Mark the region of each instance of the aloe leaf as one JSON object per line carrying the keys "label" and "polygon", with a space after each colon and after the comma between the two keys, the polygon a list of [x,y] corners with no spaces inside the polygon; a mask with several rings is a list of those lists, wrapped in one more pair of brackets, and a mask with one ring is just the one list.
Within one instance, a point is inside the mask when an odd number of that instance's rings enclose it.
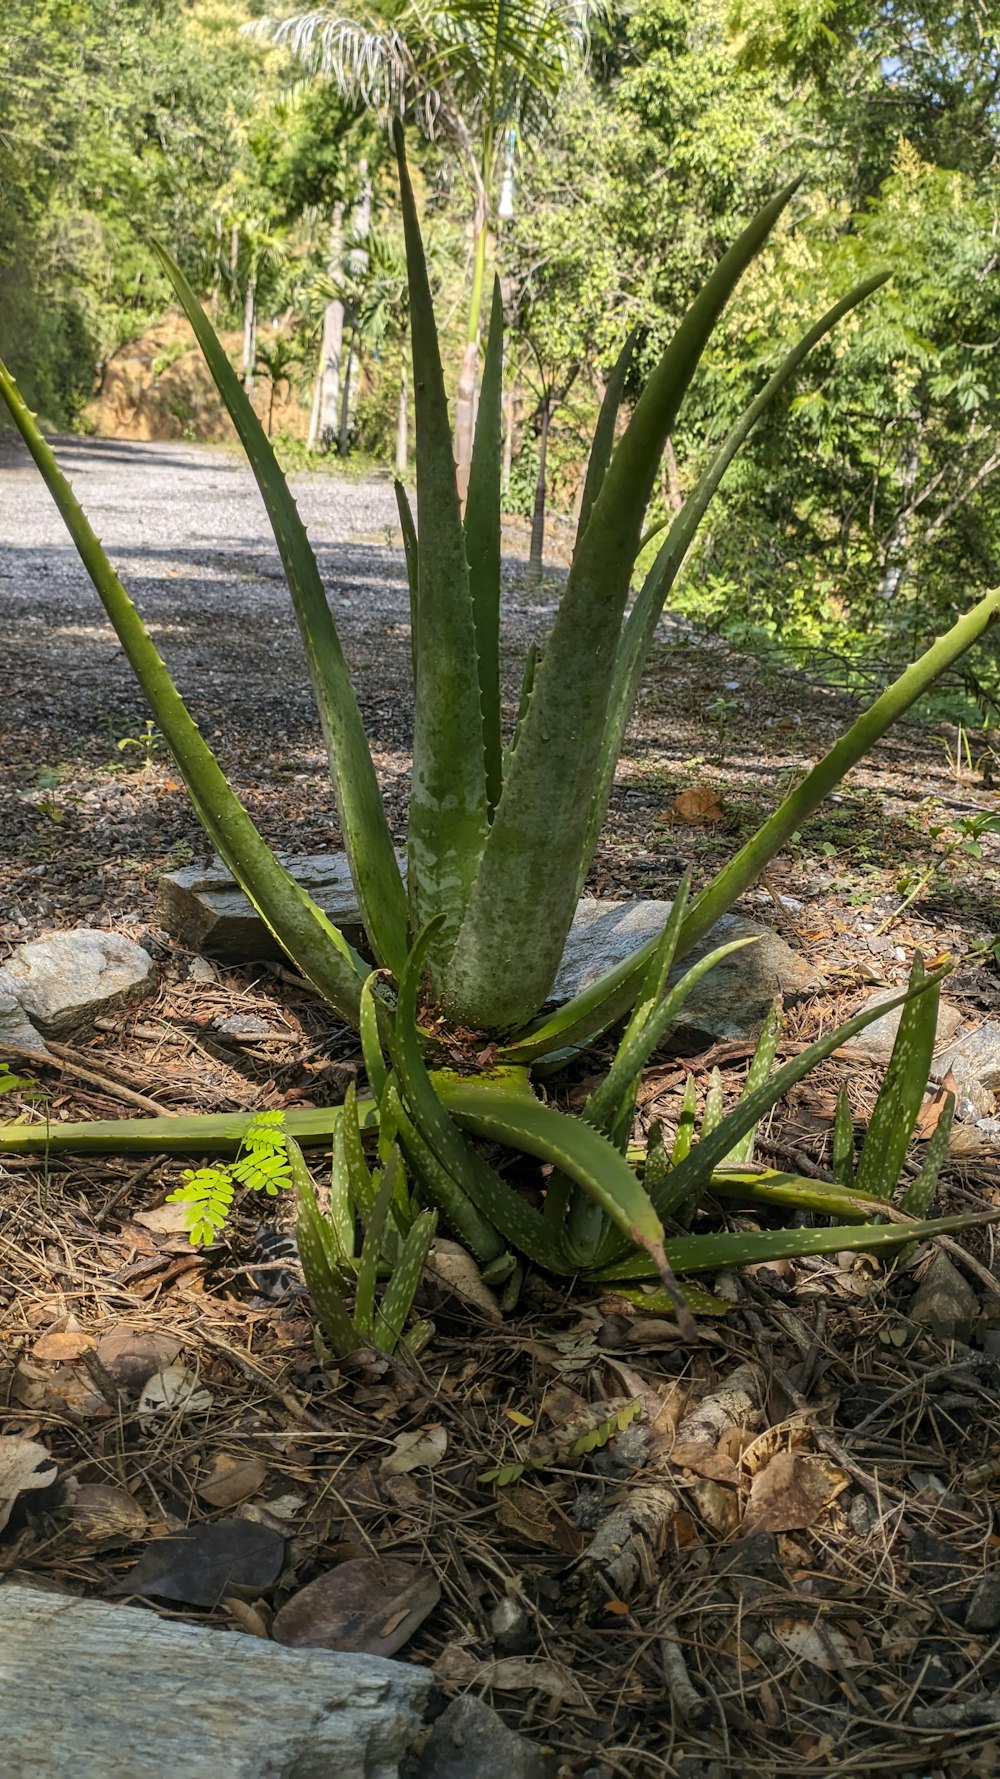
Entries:
{"label": "aloe leaf", "polygon": [[793,1086],[849,1039],[894,1008],[903,1005],[912,994],[921,995],[934,990],[940,977],[928,977],[916,990],[909,989],[872,1008],[865,1009],[836,1030],[817,1040],[773,1073],[763,1085],[740,1100],[730,1113],[707,1134],[703,1133],[700,1141],[668,1177],[666,1187],[672,1204],[695,1204],[706,1188],[712,1172],[720,1165],[739,1139]]}
{"label": "aloe leaf", "polygon": [[844,1187],[851,1188],[854,1183],[854,1126],[849,1094],[846,1085],[842,1085],[838,1094],[833,1131],[832,1170],[835,1180]]}
{"label": "aloe leaf", "polygon": [[[623,1286],[615,1286],[614,1296],[623,1298],[649,1316],[659,1316],[672,1314],[674,1308],[673,1299],[661,1288]],[[685,1280],[680,1280],[680,1287],[686,1306],[694,1315],[724,1316],[736,1306],[731,1302]]]}
{"label": "aloe leaf", "polygon": [[419,548],[415,525],[406,489],[402,482],[397,479],[393,483],[403,540],[409,595],[410,613],[411,659],[414,683],[416,679],[416,637],[417,633],[418,559]]}
{"label": "aloe leaf", "polygon": [[375,1299],[379,1260],[381,1256],[389,1209],[394,1193],[399,1165],[399,1152],[395,1149],[390,1157],[368,1211],[357,1276],[354,1317],[355,1328],[363,1341],[374,1341]]}
{"label": "aloe leaf", "polygon": [[376,1100],[381,1101],[388,1073],[382,1050],[374,989],[378,974],[374,973],[367,978],[361,992],[359,1010],[359,1025],[365,1071],[370,1088]]}
{"label": "aloe leaf", "polygon": [[416,1219],[400,1251],[381,1299],[375,1310],[375,1343],[383,1352],[392,1353],[400,1340],[416,1294],[437,1229],[437,1213],[426,1209]]}
{"label": "aloe leaf", "polygon": [[342,1116],[337,1122],[333,1137],[331,1170],[330,1206],[327,1220],[333,1235],[340,1265],[353,1268],[355,1258],[356,1212],[352,1194],[345,1139],[345,1120]]}
{"label": "aloe leaf", "polygon": [[797,1210],[860,1221],[870,1220],[881,1211],[881,1201],[867,1197],[834,1183],[823,1182],[775,1170],[754,1170],[726,1163],[711,1174],[709,1189],[715,1197],[737,1200],[744,1203],[777,1204]]}
{"label": "aloe leaf", "polygon": [[435,949],[445,956],[457,932],[477,872],[488,829],[485,758],[478,661],[464,529],[460,513],[448,409],[429,284],[415,203],[406,165],[402,128],[397,122],[392,130],[398,165],[408,271],[415,402],[418,551],[415,614],[415,717],[407,857],[411,927],[418,932],[435,914],[445,916]]}
{"label": "aloe leaf", "polygon": [[499,623],[501,580],[500,486],[501,482],[501,423],[504,315],[499,277],[495,283],[477,415],[475,437],[466,502],[465,530],[481,699],[488,804],[491,814],[499,801],[503,784],[499,660]]}
{"label": "aloe leaf", "polygon": [[[155,1117],[89,1121],[0,1123],[0,1154],[65,1153],[95,1154],[234,1155],[254,1120],[254,1112],[217,1114],[166,1114]],[[304,1147],[328,1147],[344,1108],[339,1106],[330,1108],[290,1108],[285,1112],[284,1129]],[[377,1126],[378,1110],[373,1100],[358,1103],[358,1112],[365,1128]]]}
{"label": "aloe leaf", "polygon": [[[497,1230],[523,1254],[558,1272],[570,1271],[557,1244],[550,1240],[541,1217],[466,1142],[444,1106],[423,1062],[416,1023],[417,997],[423,964],[441,917],[419,936],[401,976],[392,1043],[393,1060],[404,1104],[419,1134],[446,1172]],[[507,1085],[510,1099],[524,1097],[523,1093]],[[452,1080],[447,1089],[449,1101],[458,1084]]]}
{"label": "aloe leaf", "polygon": [[341,1280],[332,1248],[332,1233],[318,1209],[313,1184],[298,1144],[292,1138],[288,1143],[288,1154],[299,1207],[296,1240],[306,1284],[315,1306],[323,1333],[338,1357],[346,1357],[357,1348],[359,1342],[345,1302]]}
{"label": "aloe leaf", "polygon": [[[770,1260],[855,1251],[876,1253],[896,1249],[907,1243],[981,1227],[1000,1219],[1000,1208],[986,1213],[955,1216],[924,1222],[854,1224],[820,1229],[792,1229],[682,1236],[668,1239],[665,1245],[668,1260],[678,1274],[716,1270],[735,1265],[748,1265]],[[603,1282],[654,1275],[650,1261],[638,1253],[630,1260],[622,1260],[600,1270],[593,1279]]]}
{"label": "aloe leaf", "polygon": [[690,1152],[695,1133],[697,1108],[697,1090],[694,1078],[689,1072],[686,1079],[684,1096],[670,1157],[671,1168],[676,1168]]}
{"label": "aloe leaf", "polygon": [[533,687],[538,657],[537,645],[533,642],[529,645],[525,658],[516,719],[509,743],[504,752],[502,767],[502,777],[506,779],[511,759],[516,748],[520,732],[529,703]]}
{"label": "aloe leaf", "polygon": [[540,1008],[555,978],[576,905],[578,873],[587,826],[610,689],[609,663],[614,659],[644,513],[665,441],[712,330],[735,285],[793,194],[793,183],[767,205],[724,257],[695,300],[649,380],[611,461],[574,560],[556,619],[537,672],[533,692],[455,946],[439,985],[443,1005],[452,1017],[477,1029],[508,1030],[528,1020]]}
{"label": "aloe leaf", "polygon": [[780,391],[790,382],[809,353],[843,317],[881,286],[891,274],[882,272],[856,286],[805,333],[731,429],[674,520],[626,620],[618,646],[613,681],[602,738],[600,759],[577,883],[581,888],[603,826],[618,759],[639,689],[643,667],[661,613],[707,509],[734,458]]}
{"label": "aloe leaf", "polygon": [[395,1118],[400,1143],[411,1169],[454,1233],[480,1261],[489,1264],[499,1260],[506,1252],[505,1243],[489,1220],[442,1165],[406,1114],[399,1099],[394,1081],[391,1077],[383,1104],[385,1112]]}
{"label": "aloe leaf", "polygon": [[594,503],[602,487],[613,450],[620,407],[640,330],[635,328],[628,335],[609,378],[602,403],[592,443],[585,480],[576,537],[577,545],[583,536],[590,518]]}
{"label": "aloe leaf", "polygon": [[[587,1102],[583,1116],[599,1129],[607,1129],[626,1093],[633,1089],[636,1079],[698,982],[727,956],[757,941],[753,938],[744,938],[731,941],[704,956],[687,971],[654,1009],[648,1012],[644,1022],[623,1043],[605,1079]],[[677,936],[676,928],[672,934],[671,953]]]}
{"label": "aloe leaf", "polygon": [[356,1087],[352,1081],[345,1094],[343,1112],[338,1129],[343,1137],[351,1200],[364,1221],[369,1216],[375,1196],[376,1188],[365,1158],[361,1134],[361,1125],[358,1109]]}
{"label": "aloe leaf", "polygon": [[232,789],[190,715],[137,610],[114,571],[49,447],[4,365],[0,364],[0,392],[57,506],[191,794],[197,814],[217,851],[269,928],[306,977],[345,1019],[358,1025],[360,986],[367,969],[333,924],[274,857]]}
{"label": "aloe leaf", "polygon": [[[781,1029],[781,1020],[776,1007],[772,1005],[765,1019],[744,1085],[741,1096],[745,1098],[764,1085],[770,1074],[774,1061]],[[758,1126],[754,1125],[739,1139],[725,1159],[724,1165],[734,1165],[752,1162]]]}
{"label": "aloe leaf", "polygon": [[947,1093],[936,1127],[929,1140],[920,1172],[903,1193],[900,1202],[902,1211],[913,1217],[925,1217],[936,1191],[940,1169],[947,1156],[956,1103],[954,1093]]}
{"label": "aloe leaf", "polygon": [[939,976],[925,993],[915,994],[926,980],[920,953],[914,956],[909,985],[913,997],[904,1005],[890,1059],[866,1133],[856,1176],[856,1191],[882,1200],[890,1197],[895,1190],[914,1130],[926,1087],[934,1049],[939,1001]]}
{"label": "aloe leaf", "polygon": [[401,967],[407,948],[406,898],[372,759],[354,689],[314,554],[294,500],[262,426],[192,288],[165,248],[154,247],[196,336],[211,373],[243,445],[266,506],[287,579],[323,731],[347,854],[367,933],[380,961],[395,970]]}

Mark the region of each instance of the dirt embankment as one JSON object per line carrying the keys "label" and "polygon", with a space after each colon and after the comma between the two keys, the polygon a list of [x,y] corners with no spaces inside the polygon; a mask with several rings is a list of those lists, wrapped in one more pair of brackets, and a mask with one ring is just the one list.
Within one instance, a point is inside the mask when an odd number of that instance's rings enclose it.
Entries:
{"label": "dirt embankment", "polygon": [[[147,441],[175,440],[217,442],[234,440],[236,435],[187,321],[180,315],[172,312],[113,354],[106,363],[100,389],[86,410],[86,424],[100,436]],[[283,380],[275,386],[271,430],[304,439],[308,433],[309,409]],[[267,373],[257,372],[252,403],[266,426],[273,392]],[[242,334],[237,330],[220,334],[231,362],[239,368],[242,351]]]}

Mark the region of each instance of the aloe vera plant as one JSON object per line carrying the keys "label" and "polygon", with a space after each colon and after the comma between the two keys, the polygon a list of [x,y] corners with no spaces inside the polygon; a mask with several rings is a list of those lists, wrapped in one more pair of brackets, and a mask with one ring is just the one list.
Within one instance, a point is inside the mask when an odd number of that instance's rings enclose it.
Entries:
{"label": "aloe vera plant", "polygon": [[[679,977],[679,964],[859,758],[1000,613],[1000,591],[985,596],[872,704],[714,879],[693,898],[685,881],[663,934],[562,1007],[544,1011],[603,819],[617,758],[657,619],[716,487],[754,425],[820,339],[884,281],[876,276],[840,298],[783,359],[702,474],[625,615],[648,503],[665,443],[720,314],[794,195],[795,181],[768,202],[724,255],[649,376],[626,424],[619,413],[634,342],[628,341],[609,381],[590,456],[574,556],[553,628],[539,659],[528,657],[516,726],[505,735],[499,683],[502,300],[495,290],[467,505],[460,511],[445,387],[416,210],[399,129],[396,141],[408,260],[417,439],[416,517],[397,486],[411,597],[415,723],[405,886],[399,870],[360,713],[314,555],[269,443],[191,287],[165,250],[158,251],[244,446],[273,525],[318,707],[344,838],[376,973],[271,853],[220,769],[10,375],[0,364],[0,392],[62,514],[214,846],[293,962],[361,1037],[372,1098],[362,1106],[362,1126],[390,1128],[417,1191],[512,1294],[525,1260],[566,1276],[657,1278],[680,1314],[688,1313],[675,1273],[783,1252],[898,1244],[942,1225],[872,1221],[869,1206],[893,1193],[915,1118],[913,1095],[925,1080],[938,978],[912,980],[903,1025],[916,1049],[894,1072],[856,1178],[848,1174],[844,1117],[838,1123],[836,1215],[852,1204],[861,1220],[835,1229],[668,1235],[666,1223],[687,1224],[707,1191],[820,1208],[813,1185],[751,1168],[753,1124],[781,1093],[875,1013],[859,1018],[774,1072],[775,1026],[770,1026],[742,1102],[724,1119],[714,1096],[696,1144],[690,1104],[670,1157],[654,1145],[639,1171],[629,1150],[638,1075],[696,980],[730,948],[722,947]],[[246,1121],[177,1117],[47,1129],[49,1145],[232,1153]],[[575,1121],[536,1096],[530,1070],[578,1052],[623,1018],[628,1022],[608,1077]],[[483,1153],[483,1143],[533,1156],[551,1168],[542,1205],[530,1202]],[[429,1029],[442,1018],[468,1050],[470,1075],[437,1070]],[[292,1143],[329,1142],[343,1112],[288,1112]],[[393,1266],[407,1237],[388,1206],[377,1244],[379,1264]],[[39,1145],[35,1126],[0,1127],[0,1152]],[[905,1212],[924,1215],[934,1180],[908,1191]],[[303,1185],[304,1243],[320,1254]]]}

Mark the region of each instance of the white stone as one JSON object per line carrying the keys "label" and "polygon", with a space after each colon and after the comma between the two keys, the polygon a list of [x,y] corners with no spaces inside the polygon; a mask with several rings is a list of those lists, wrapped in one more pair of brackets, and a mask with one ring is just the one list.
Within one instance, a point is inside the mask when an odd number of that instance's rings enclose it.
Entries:
{"label": "white stone", "polygon": [[45,933],[38,939],[19,948],[8,962],[5,974],[12,993],[31,1022],[45,1037],[56,1038],[155,989],[153,961],[138,944],[117,933],[81,928]]}

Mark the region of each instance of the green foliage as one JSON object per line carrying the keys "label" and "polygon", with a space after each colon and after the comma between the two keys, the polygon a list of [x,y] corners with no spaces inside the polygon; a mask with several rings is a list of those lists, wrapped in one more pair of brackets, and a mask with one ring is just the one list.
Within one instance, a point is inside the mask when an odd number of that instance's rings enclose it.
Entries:
{"label": "green foliage", "polygon": [[227,1165],[184,1170],[182,1177],[183,1184],[168,1196],[167,1201],[185,1206],[185,1221],[192,1245],[209,1244],[218,1238],[230,1214],[236,1186],[274,1196],[293,1183],[283,1111],[258,1112],[245,1132],[235,1159]]}

